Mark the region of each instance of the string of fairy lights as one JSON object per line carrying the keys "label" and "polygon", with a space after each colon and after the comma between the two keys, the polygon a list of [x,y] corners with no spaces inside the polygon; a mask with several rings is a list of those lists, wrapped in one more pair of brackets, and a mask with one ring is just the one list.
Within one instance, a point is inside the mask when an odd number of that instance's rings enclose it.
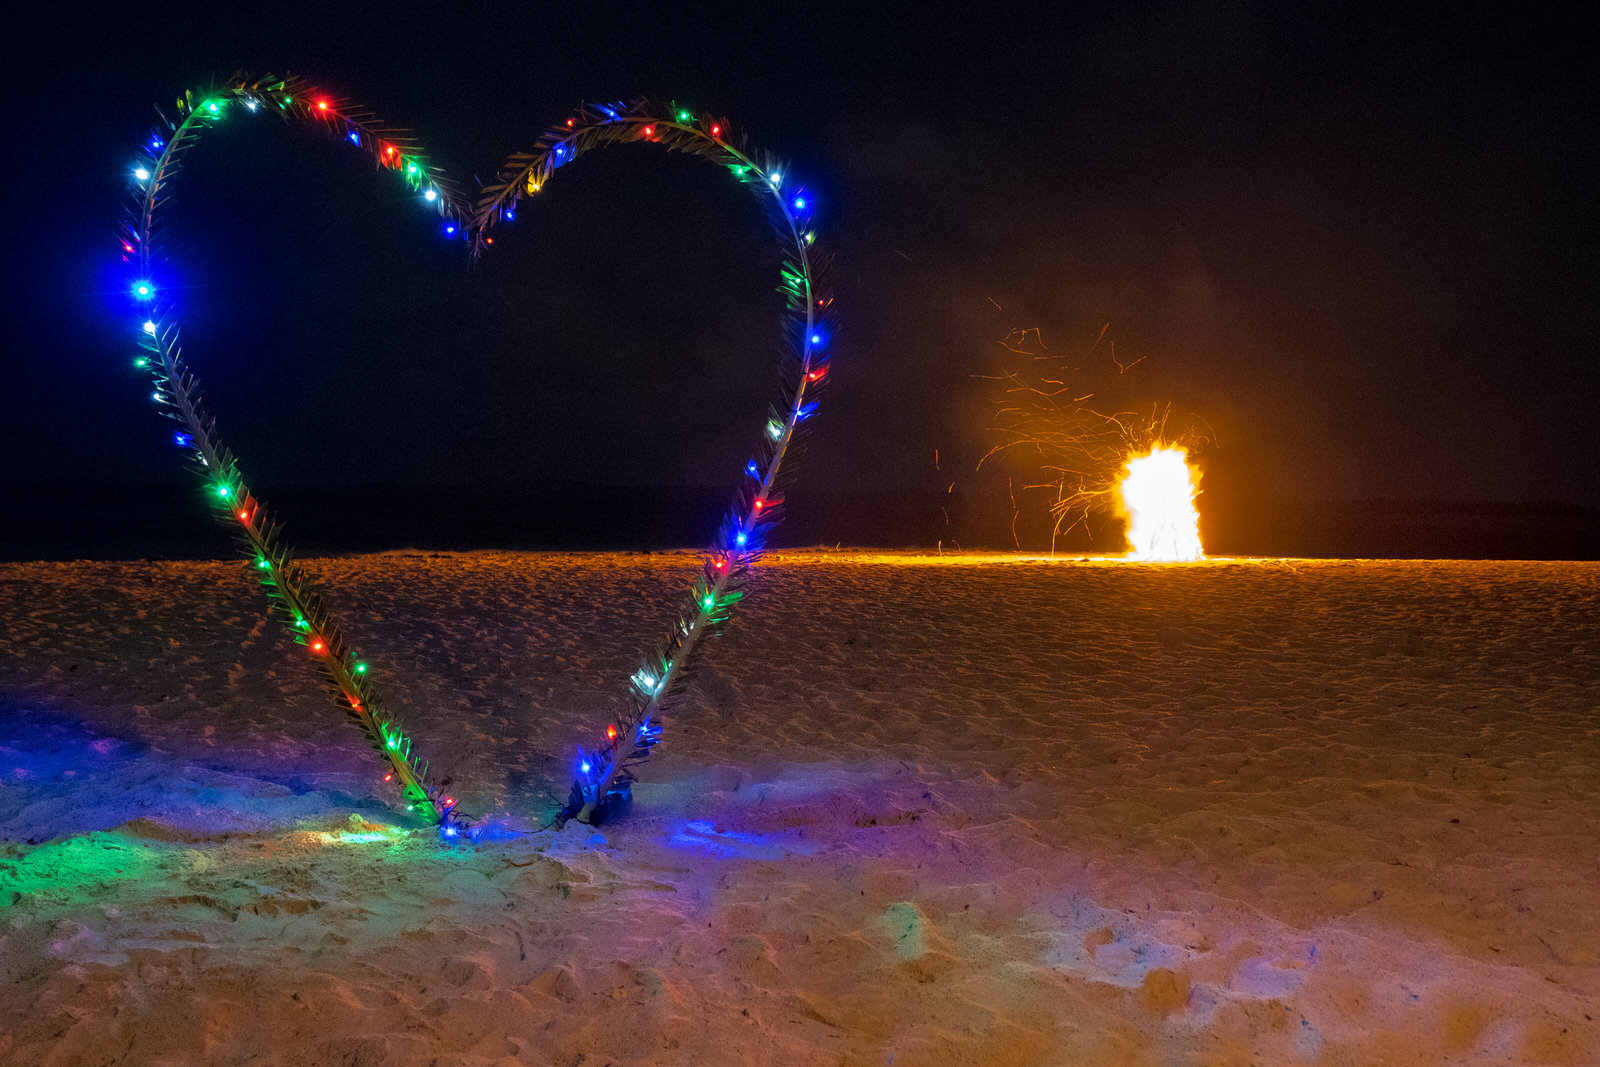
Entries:
{"label": "string of fairy lights", "polygon": [[471,823],[430,776],[427,762],[414,757],[414,742],[381,697],[367,663],[351,648],[263,503],[250,491],[231,451],[222,446],[181,352],[176,306],[164,293],[159,214],[187,151],[204,131],[241,110],[318,123],[403,180],[425,209],[438,213],[443,235],[464,240],[476,256],[494,243],[494,227],[513,221],[520,201],[539,192],[554,172],[595,147],[614,142],[646,142],[711,160],[758,195],[781,244],[780,287],[786,300],[782,326],[786,348],[778,398],[770,406],[757,451],[745,465],[741,486],[660,649],[648,656],[629,680],[627,705],[605,726],[597,743],[579,750],[569,799],[557,818],[596,821],[629,802],[636,769],[661,740],[663,714],[687,689],[695,646],[725,623],[783,510],[782,479],[793,471],[792,457],[800,426],[817,411],[816,393],[827,377],[832,297],[819,284],[824,264],[815,247],[814,198],[771,157],[755,160],[730,136],[728,120],[649,100],[586,105],[543,135],[532,151],[513,154],[475,200],[470,202],[404,131],[387,126],[370,112],[298,78],[233,78],[225,87],[179,98],[174,120],[164,115],[131,170],[136,200],[121,233],[123,259],[137,269],[129,290],[143,314],[136,365],[154,378],[152,398],[177,425],[172,438],[203,481],[219,518],[234,530],[271,604],[322,672],[327,687],[385,761],[385,781],[397,784],[409,809],[436,823],[446,838],[472,832]]}

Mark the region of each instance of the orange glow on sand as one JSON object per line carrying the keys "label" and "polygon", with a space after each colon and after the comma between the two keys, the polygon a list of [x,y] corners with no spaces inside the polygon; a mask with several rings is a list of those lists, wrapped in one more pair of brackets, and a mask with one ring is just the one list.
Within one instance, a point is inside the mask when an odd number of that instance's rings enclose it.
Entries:
{"label": "orange glow on sand", "polygon": [[1198,490],[1199,473],[1189,465],[1186,450],[1180,447],[1156,445],[1149,453],[1129,459],[1119,486],[1120,505],[1128,521],[1127,538],[1130,547],[1128,558],[1136,560],[1180,562],[1204,559],[1199,532],[1199,519],[1194,503]]}

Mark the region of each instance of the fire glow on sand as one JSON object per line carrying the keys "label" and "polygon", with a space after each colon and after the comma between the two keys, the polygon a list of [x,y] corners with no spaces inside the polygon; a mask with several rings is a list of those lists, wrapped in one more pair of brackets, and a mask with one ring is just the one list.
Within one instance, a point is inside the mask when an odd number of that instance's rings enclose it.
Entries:
{"label": "fire glow on sand", "polygon": [[1199,531],[1199,517],[1194,502],[1198,489],[1198,472],[1189,464],[1187,451],[1182,447],[1158,444],[1145,454],[1134,456],[1128,460],[1118,487],[1118,499],[1128,524],[1126,533],[1130,559],[1141,561],[1184,562],[1200,560],[1203,554]]}
{"label": "fire glow on sand", "polygon": [[154,376],[153,399],[179,426],[172,436],[201,477],[219,520],[236,532],[252,569],[294,637],[313,657],[333,695],[388,764],[384,781],[398,784],[410,809],[438,823],[444,836],[457,837],[467,826],[397,721],[380,696],[367,664],[349,645],[264,506],[248,489],[231,451],[222,446],[180,352],[176,307],[167,297],[156,218],[186,153],[201,132],[243,111],[316,124],[397,176],[416,194],[418,205],[441,216],[441,235],[464,242],[474,257],[493,244],[492,227],[512,220],[518,200],[536,194],[558,169],[601,144],[644,141],[711,161],[755,194],[766,210],[782,250],[779,287],[787,299],[782,324],[785,346],[778,399],[769,408],[756,453],[744,466],[742,483],[659,652],[649,656],[630,679],[629,700],[593,748],[578,752],[570,797],[556,819],[596,820],[601,811],[629,801],[633,770],[660,740],[663,709],[685,691],[693,648],[726,621],[770,529],[782,518],[784,458],[800,427],[819,407],[813,396],[828,375],[832,297],[819,282],[825,260],[815,246],[814,195],[771,157],[752,158],[724,118],[700,115],[674,102],[638,101],[586,105],[546,132],[531,151],[514,154],[473,201],[461,193],[403,131],[384,124],[372,112],[297,78],[247,78],[236,74],[224,87],[178,99],[176,122],[164,117],[128,171],[135,190],[133,209],[119,237],[123,261],[135,268],[127,286],[138,310],[139,354],[133,364]]}

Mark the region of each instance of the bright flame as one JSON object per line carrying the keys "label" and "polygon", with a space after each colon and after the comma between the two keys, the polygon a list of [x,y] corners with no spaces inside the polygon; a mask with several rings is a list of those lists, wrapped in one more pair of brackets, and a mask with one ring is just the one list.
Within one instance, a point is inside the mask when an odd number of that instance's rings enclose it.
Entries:
{"label": "bright flame", "polygon": [[1129,558],[1146,561],[1191,561],[1203,558],[1197,514],[1194,504],[1199,474],[1188,465],[1186,450],[1175,446],[1156,446],[1147,454],[1129,459],[1120,486],[1122,506],[1128,520],[1127,539],[1130,546]]}

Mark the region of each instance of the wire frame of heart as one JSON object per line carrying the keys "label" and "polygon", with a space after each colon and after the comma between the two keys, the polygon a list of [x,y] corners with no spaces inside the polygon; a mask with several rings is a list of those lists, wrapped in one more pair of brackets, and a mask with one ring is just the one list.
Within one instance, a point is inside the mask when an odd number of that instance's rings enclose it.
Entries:
{"label": "wire frame of heart", "polygon": [[746,464],[743,483],[664,642],[629,679],[629,701],[604,729],[599,742],[578,752],[572,789],[557,821],[576,816],[593,821],[628,797],[635,770],[660,740],[663,712],[684,693],[697,643],[725,623],[782,508],[781,476],[792,475],[794,445],[800,425],[816,412],[815,395],[827,376],[832,298],[819,284],[824,263],[815,246],[814,199],[769,156],[757,163],[731,135],[726,119],[696,114],[674,103],[645,100],[587,105],[545,133],[533,150],[513,155],[472,203],[404,130],[389,126],[368,110],[297,78],[234,78],[224,87],[202,94],[186,93],[144,145],[131,172],[137,195],[121,235],[123,258],[137,269],[129,290],[144,313],[136,365],[153,375],[153,398],[177,425],[173,437],[205,484],[218,516],[236,535],[279,616],[321,669],[327,687],[386,762],[385,781],[397,784],[409,809],[438,824],[446,838],[473,830],[413,751],[413,741],[384,702],[365,661],[354,652],[265,507],[249,490],[231,452],[220,443],[195,379],[183,362],[176,311],[161,289],[159,213],[187,152],[201,132],[241,110],[318,123],[409,185],[421,206],[438,214],[445,236],[458,236],[476,256],[493,244],[495,227],[513,220],[519,200],[538,193],[554,172],[585,152],[609,142],[642,140],[710,159],[757,192],[783,248],[781,287],[787,298],[783,327],[789,352],[757,452]]}

